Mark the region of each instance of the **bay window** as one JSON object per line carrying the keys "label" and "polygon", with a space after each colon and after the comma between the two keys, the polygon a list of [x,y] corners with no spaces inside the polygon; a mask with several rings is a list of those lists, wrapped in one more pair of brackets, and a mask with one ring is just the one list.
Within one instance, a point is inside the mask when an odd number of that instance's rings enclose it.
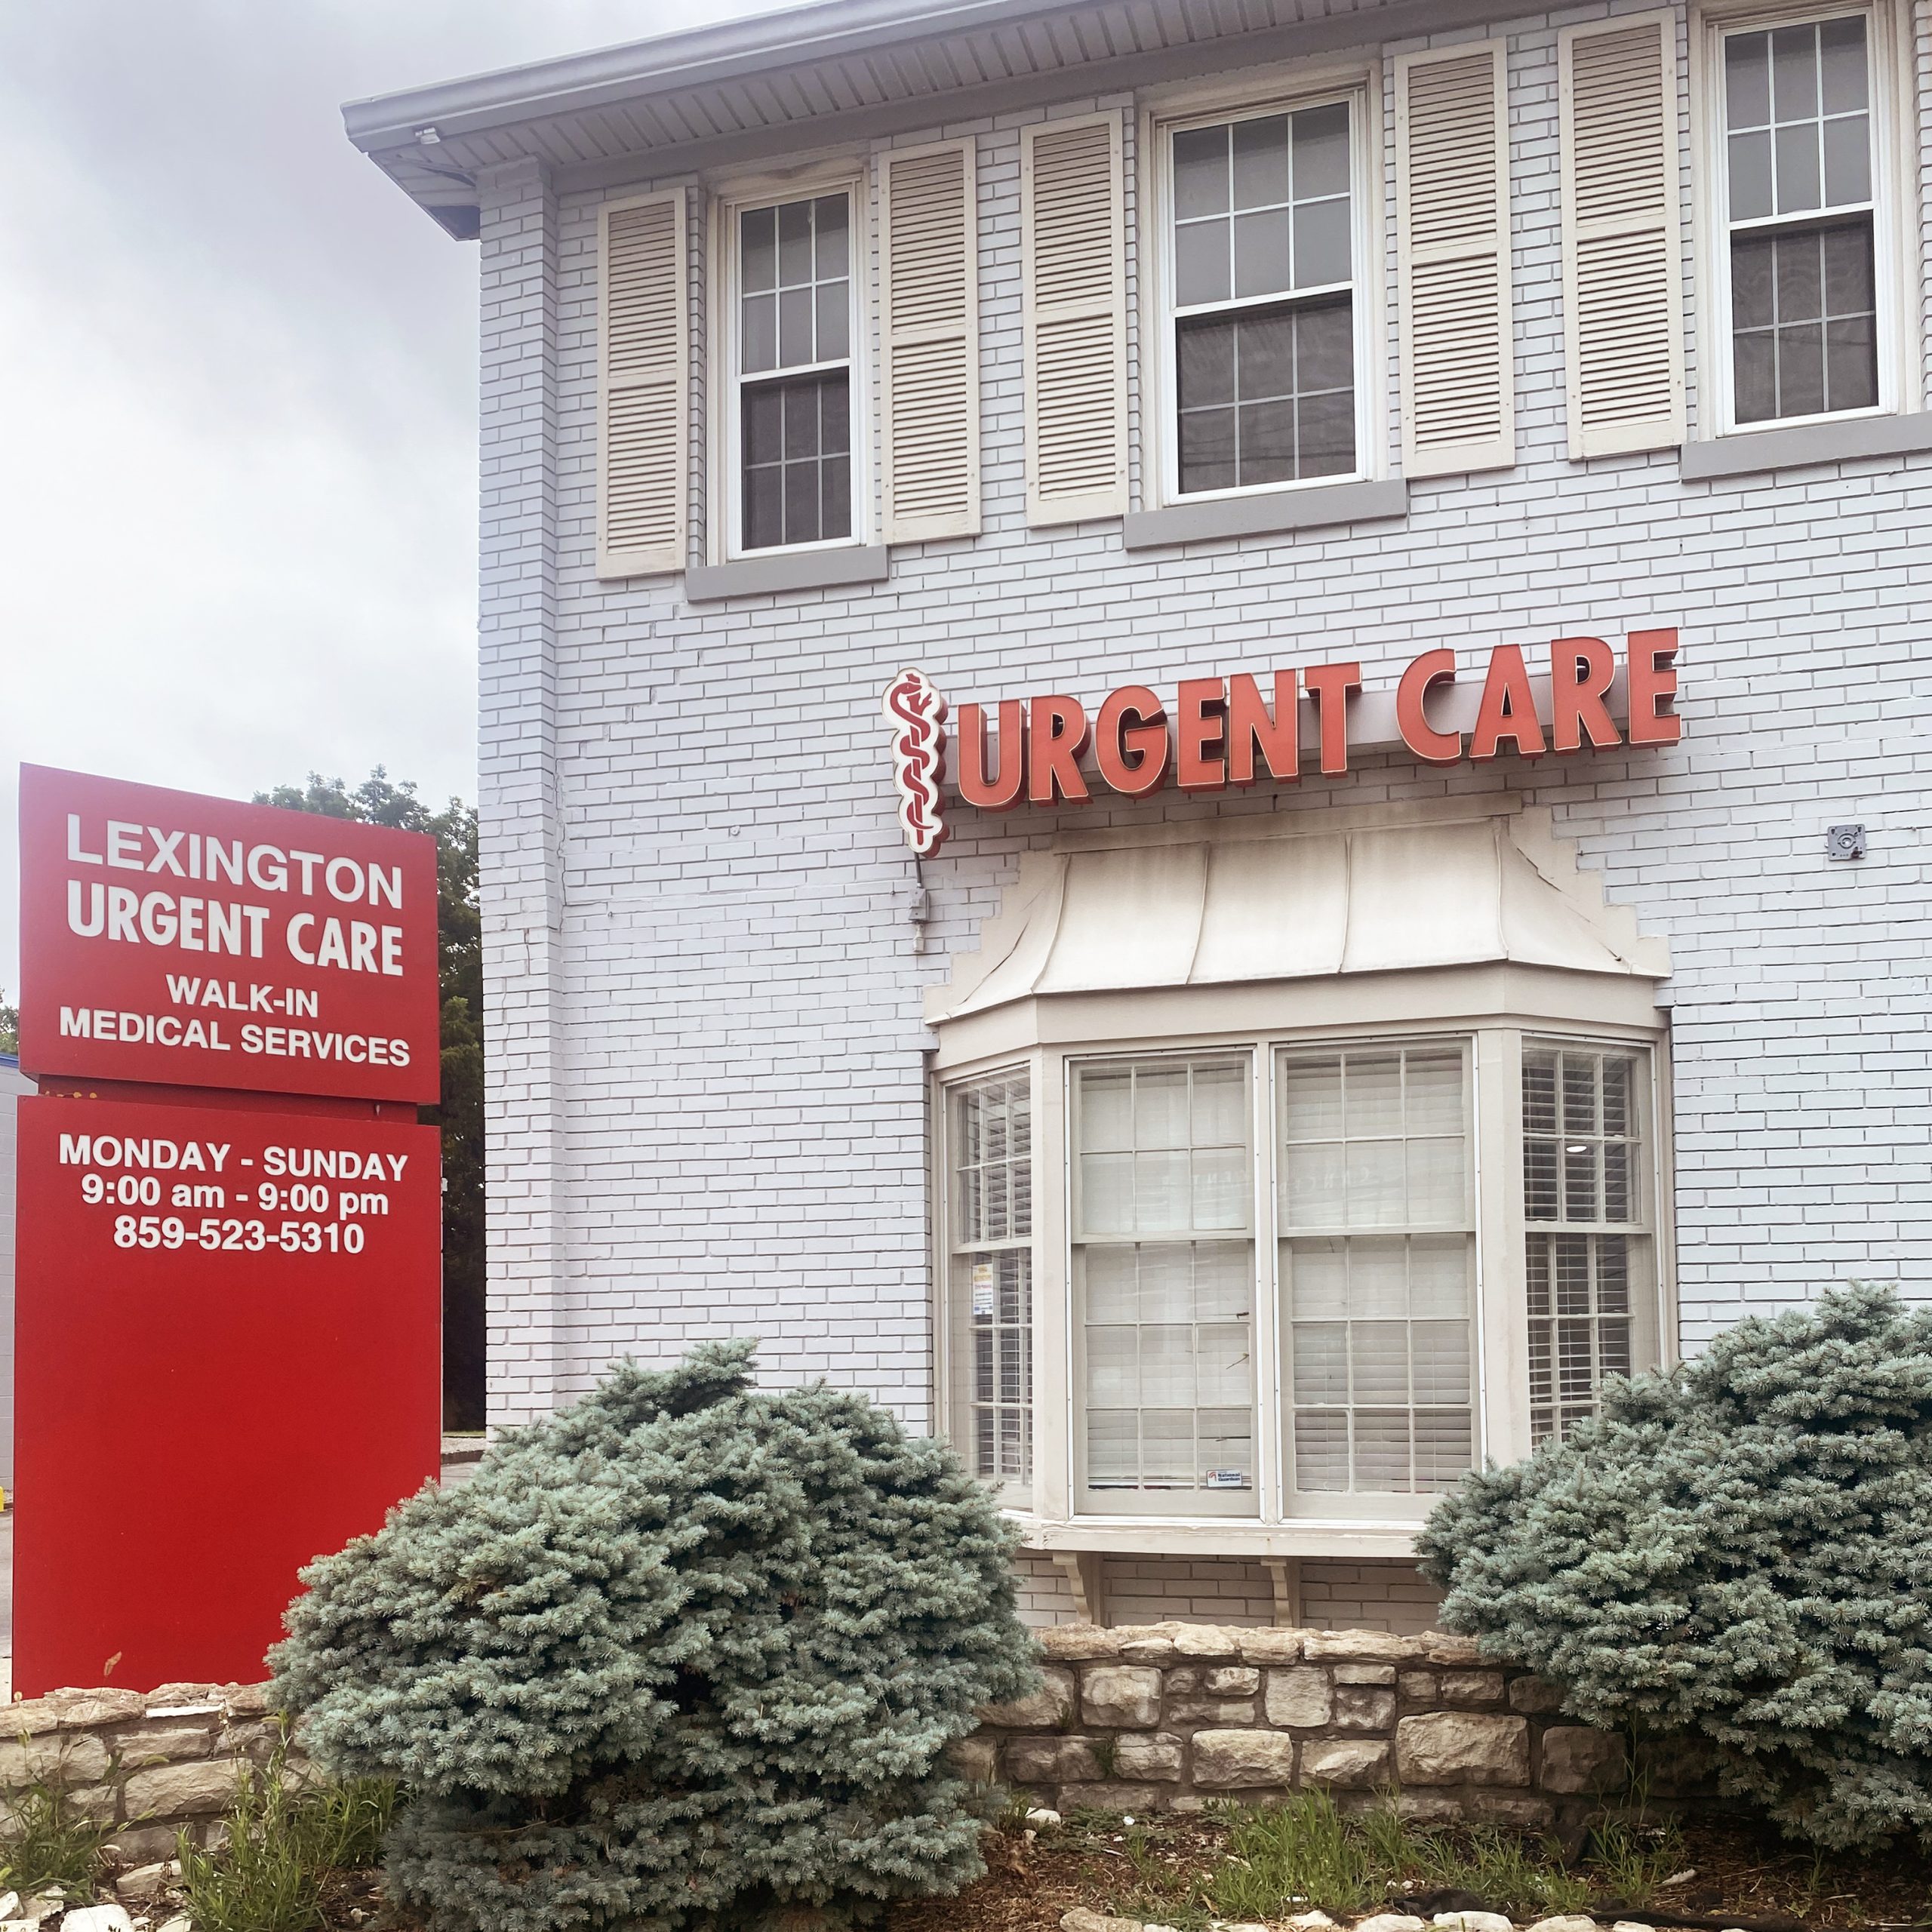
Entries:
{"label": "bay window", "polygon": [[[1487,1021],[1457,1032],[1226,1041],[1114,1054],[1051,1051],[944,1089],[950,1429],[968,1466],[1013,1504],[1084,1522],[1154,1518],[1219,1526],[1223,1539],[1284,1533],[1401,1531],[1485,1457],[1505,1460],[1592,1414],[1605,1380],[1659,1359],[1654,1143],[1648,1048],[1629,1039],[1554,1038]],[[1035,1203],[1035,1171],[1062,1199]],[[1491,1354],[1509,1374],[1484,1375]]]}
{"label": "bay window", "polygon": [[1727,29],[1719,35],[1721,152],[1715,158],[1721,186],[1721,257],[1729,287],[1724,331],[1729,361],[1730,421],[1739,426],[1872,410],[1883,404],[1887,252],[1882,238],[1887,197],[1874,44],[1878,17],[1860,10]]}

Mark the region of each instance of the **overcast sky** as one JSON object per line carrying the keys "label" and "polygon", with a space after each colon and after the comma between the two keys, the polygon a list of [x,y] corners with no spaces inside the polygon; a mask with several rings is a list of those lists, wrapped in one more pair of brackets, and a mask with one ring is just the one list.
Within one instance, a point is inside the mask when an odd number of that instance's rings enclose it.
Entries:
{"label": "overcast sky", "polygon": [[346,143],[338,112],[343,101],[759,11],[765,0],[13,0],[0,9],[0,989],[17,990],[15,765],[25,760],[238,797],[316,770],[356,780],[379,763],[432,798],[474,796],[473,661],[476,248],[450,240]]}

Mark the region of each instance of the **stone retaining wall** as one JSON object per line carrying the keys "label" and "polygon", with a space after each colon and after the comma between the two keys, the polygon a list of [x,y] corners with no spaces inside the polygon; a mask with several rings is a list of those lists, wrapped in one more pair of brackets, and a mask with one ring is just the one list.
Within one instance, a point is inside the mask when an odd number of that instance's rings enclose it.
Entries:
{"label": "stone retaining wall", "polygon": [[[173,1856],[178,1830],[185,1827],[202,1843],[232,1801],[242,1767],[267,1761],[281,1734],[266,1703],[266,1687],[176,1683],[145,1694],[116,1689],[65,1690],[0,1711],[0,1791],[11,1791],[39,1779],[61,1783],[88,1814],[117,1827],[113,1841],[125,1866]],[[304,1770],[303,1762],[291,1753],[291,1767]]]}
{"label": "stone retaining wall", "polygon": [[1407,1638],[1377,1632],[1224,1628],[1173,1622],[1139,1627],[1058,1626],[1038,1632],[1046,1683],[1035,1697],[986,1711],[982,1730],[953,1748],[955,1760],[968,1775],[1026,1790],[1060,1810],[1082,1807],[1130,1813],[1198,1809],[1216,1798],[1262,1803],[1303,1786],[1327,1786],[1351,1805],[1396,1787],[1403,1812],[1423,1823],[1482,1819],[1535,1829],[1572,1823],[1629,1782],[1623,1740],[1557,1715],[1558,1694],[1530,1672],[1483,1664],[1469,1640],[1438,1633]]}

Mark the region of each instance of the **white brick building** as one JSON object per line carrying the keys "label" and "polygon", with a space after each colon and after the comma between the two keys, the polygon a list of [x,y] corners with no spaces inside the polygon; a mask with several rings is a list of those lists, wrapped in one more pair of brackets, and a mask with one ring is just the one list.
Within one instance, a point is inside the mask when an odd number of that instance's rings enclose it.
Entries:
{"label": "white brick building", "polygon": [[[1924,587],[1917,550],[1932,501],[1924,241],[1932,71],[1923,0],[1766,7],[1085,0],[825,4],[352,106],[353,138],[483,260],[482,798],[491,1072],[491,1417],[512,1422],[588,1386],[614,1355],[663,1361],[703,1336],[756,1334],[768,1375],[829,1377],[952,1433],[1025,1518],[1035,1612],[1420,1625],[1429,1597],[1404,1559],[1433,1494],[1474,1456],[1513,1457],[1588,1402],[1594,1380],[1847,1278],[1932,1278]],[[1681,740],[1472,760],[1478,691],[1500,645],[1563,681],[1601,667],[1552,641],[1676,630]],[[1251,740],[1182,682],[1354,664],[1347,770],[1215,792],[1217,763]],[[1103,727],[1066,801],[1031,719],[1039,804],[980,809],[954,792],[980,706],[1065,694]],[[901,832],[881,694],[911,665],[952,705],[946,844],[917,860]],[[1109,736],[1108,693],[1157,693],[1171,783],[1150,794]],[[1389,697],[1412,660],[1446,645],[1463,672],[1407,731],[1457,734],[1437,764],[1404,743]],[[1667,739],[1671,706],[1618,680],[1610,709]],[[1864,855],[1832,857],[1828,829],[1854,825]]]}

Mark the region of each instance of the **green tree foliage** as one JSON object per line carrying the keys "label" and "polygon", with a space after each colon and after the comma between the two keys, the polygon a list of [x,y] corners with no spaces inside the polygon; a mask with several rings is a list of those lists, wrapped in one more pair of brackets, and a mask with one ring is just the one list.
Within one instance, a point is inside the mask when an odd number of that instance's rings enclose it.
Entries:
{"label": "green tree foliage", "polygon": [[311,772],[305,787],[285,786],[255,795],[254,802],[429,834],[436,839],[438,857],[441,1105],[422,1112],[424,1123],[441,1126],[444,1169],[444,1306],[445,1421],[451,1428],[479,1429],[484,1426],[485,1340],[484,1053],[481,920],[477,892],[478,854],[477,811],[453,798],[441,811],[432,811],[417,796],[413,783],[393,784],[380,766],[356,788]]}
{"label": "green tree foliage", "polygon": [[1932,1849],[1932,1312],[1908,1312],[1889,1290],[1865,1285],[1826,1293],[1810,1311],[1744,1321],[1680,1370],[1610,1384],[1598,1417],[1519,1464],[1472,1474],[1437,1508],[1420,1542],[1425,1574],[1447,1587],[1444,1625],[1480,1638],[1486,1654],[1526,1663],[1567,1690],[1567,1708],[1592,1723],[1650,1736],[1693,1734],[1709,1742],[1727,1791],[1760,1802],[1786,1832],[1835,1848],[1867,1844],[1909,1831]]}
{"label": "green tree foliage", "polygon": [[8,1002],[0,994],[0,1054],[18,1055],[19,1013],[17,1005]]}
{"label": "green tree foliage", "polygon": [[593,1394],[494,1446],[469,1484],[423,1492],[394,1511],[384,1529],[311,1566],[272,1662],[279,1703],[306,1715],[304,1746],[330,1771],[399,1777],[416,1795],[389,1838],[389,1884],[438,1932],[644,1932],[811,1921],[798,1908],[825,1908],[823,1924],[849,1924],[891,1896],[949,1894],[980,1873],[977,1795],[941,1759],[982,1703],[1022,1694],[1035,1681],[1030,1642],[1015,1616],[1009,1529],[943,1442],[913,1438],[864,1398],[819,1386],[763,1392],[749,1384],[750,1343],[703,1343],[668,1372],[621,1364]]}

